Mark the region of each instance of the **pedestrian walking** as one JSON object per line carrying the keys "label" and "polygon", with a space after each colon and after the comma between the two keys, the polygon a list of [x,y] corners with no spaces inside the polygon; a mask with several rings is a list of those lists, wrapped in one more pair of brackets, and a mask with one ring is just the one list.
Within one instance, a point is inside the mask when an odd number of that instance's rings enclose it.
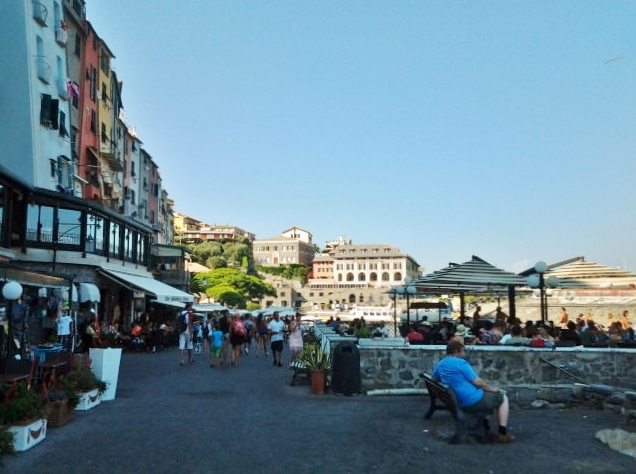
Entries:
{"label": "pedestrian walking", "polygon": [[233,366],[237,367],[239,360],[241,348],[245,341],[246,335],[246,330],[244,325],[238,313],[235,313],[232,321],[230,325],[230,331],[229,335],[230,343],[232,347],[232,351],[231,362]]}
{"label": "pedestrian walking", "polygon": [[284,334],[284,322],[281,320],[278,312],[273,312],[273,318],[268,325],[268,330],[271,340],[271,348],[273,356],[273,365],[282,367],[282,357]]}
{"label": "pedestrian walking", "polygon": [[175,327],[179,333],[180,365],[185,365],[186,350],[188,357],[188,363],[190,364],[194,363],[193,352],[193,330],[194,316],[191,310],[192,306],[192,303],[186,303],[185,309],[181,312],[176,321]]}
{"label": "pedestrian walking", "polygon": [[300,314],[296,314],[295,319],[291,321],[289,326],[290,330],[289,339],[289,343],[291,354],[289,366],[291,367],[292,363],[296,360],[302,351],[303,347],[302,327],[301,318]]}
{"label": "pedestrian walking", "polygon": [[223,347],[223,334],[217,322],[213,325],[213,329],[210,335],[210,350],[211,360],[210,367],[215,368],[219,365],[221,358]]}

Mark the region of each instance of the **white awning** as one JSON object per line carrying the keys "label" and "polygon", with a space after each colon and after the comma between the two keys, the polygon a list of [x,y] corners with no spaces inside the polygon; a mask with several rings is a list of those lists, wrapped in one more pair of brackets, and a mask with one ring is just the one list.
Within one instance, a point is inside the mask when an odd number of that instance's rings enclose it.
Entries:
{"label": "white awning", "polygon": [[101,268],[98,272],[102,275],[133,291],[142,291],[148,294],[156,297],[157,302],[163,303],[170,302],[194,302],[194,296],[152,278]]}
{"label": "white awning", "polygon": [[168,301],[150,300],[150,303],[155,303],[173,307],[181,309],[185,308],[185,303],[178,302]]}
{"label": "white awning", "polygon": [[100,302],[101,298],[99,288],[95,285],[91,283],[78,283],[79,291],[79,302]]}

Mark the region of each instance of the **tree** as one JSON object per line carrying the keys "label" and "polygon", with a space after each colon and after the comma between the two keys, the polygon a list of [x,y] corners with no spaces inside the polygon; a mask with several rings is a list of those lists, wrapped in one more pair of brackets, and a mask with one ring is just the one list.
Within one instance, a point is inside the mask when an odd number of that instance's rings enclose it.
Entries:
{"label": "tree", "polygon": [[222,256],[212,256],[205,260],[205,266],[212,269],[226,268],[228,265],[227,260]]}
{"label": "tree", "polygon": [[229,286],[220,285],[206,289],[206,295],[212,298],[222,304],[239,308],[245,308],[245,297],[235,289]]}
{"label": "tree", "polygon": [[206,294],[208,294],[208,290],[217,287],[229,287],[237,291],[246,300],[259,300],[266,296],[276,296],[276,291],[271,285],[264,282],[259,278],[254,276],[244,274],[243,272],[235,269],[227,268],[220,268],[209,272],[195,275],[193,278],[192,286],[199,285],[203,286],[201,282],[206,281],[207,285],[205,287]]}

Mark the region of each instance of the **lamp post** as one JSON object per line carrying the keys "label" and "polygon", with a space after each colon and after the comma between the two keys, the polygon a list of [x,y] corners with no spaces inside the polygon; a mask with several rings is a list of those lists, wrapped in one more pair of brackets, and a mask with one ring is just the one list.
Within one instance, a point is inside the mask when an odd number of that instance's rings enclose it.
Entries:
{"label": "lamp post", "polygon": [[404,280],[406,286],[399,286],[395,287],[395,290],[398,294],[406,297],[407,313],[407,327],[410,326],[410,311],[409,302],[410,296],[415,294],[417,290],[415,286],[410,285],[411,281],[412,281],[411,277],[406,276]]}
{"label": "lamp post", "polygon": [[6,357],[2,361],[1,371],[4,373],[7,360],[13,358],[14,341],[13,336],[13,313],[14,303],[21,297],[23,290],[22,286],[18,283],[13,281],[10,281],[5,283],[2,289],[3,298],[8,301],[8,311],[7,318],[8,324],[7,345],[5,353]]}
{"label": "lamp post", "polygon": [[553,289],[559,285],[559,281],[557,277],[551,276],[546,279],[544,276],[547,270],[547,263],[540,261],[535,264],[534,269],[537,274],[530,275],[527,279],[528,285],[532,288],[539,289],[541,313],[541,322],[544,323],[547,321],[547,297],[553,293]]}
{"label": "lamp post", "polygon": [[397,292],[394,288],[389,293],[389,297],[393,302],[393,314],[394,330],[394,334],[397,338],[398,331],[397,333],[397,319],[396,308],[397,296]]}

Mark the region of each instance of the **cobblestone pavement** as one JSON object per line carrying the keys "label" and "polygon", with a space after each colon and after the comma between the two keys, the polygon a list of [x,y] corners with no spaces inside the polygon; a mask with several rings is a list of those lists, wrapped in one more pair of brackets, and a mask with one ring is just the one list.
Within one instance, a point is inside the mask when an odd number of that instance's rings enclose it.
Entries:
{"label": "cobblestone pavement", "polygon": [[87,412],[76,412],[74,420],[64,427],[49,430],[46,439],[32,450],[4,458],[3,472],[72,473],[286,473],[445,473],[452,472],[485,473],[595,472],[602,473],[636,472],[636,460],[611,450],[593,437],[598,429],[619,427],[632,431],[632,426],[624,424],[624,417],[607,411],[579,410],[525,410],[511,412],[511,431],[518,439],[513,445],[448,445],[443,438],[450,435],[449,414],[436,412],[432,420],[422,420],[428,400],[421,396],[312,396],[307,385],[290,386],[292,372],[285,368],[273,367],[271,358],[242,357],[239,367],[210,368],[206,357],[200,355],[193,366],[178,366],[178,353],[172,349],[154,356],[146,354],[123,354],[116,400],[106,402]]}

